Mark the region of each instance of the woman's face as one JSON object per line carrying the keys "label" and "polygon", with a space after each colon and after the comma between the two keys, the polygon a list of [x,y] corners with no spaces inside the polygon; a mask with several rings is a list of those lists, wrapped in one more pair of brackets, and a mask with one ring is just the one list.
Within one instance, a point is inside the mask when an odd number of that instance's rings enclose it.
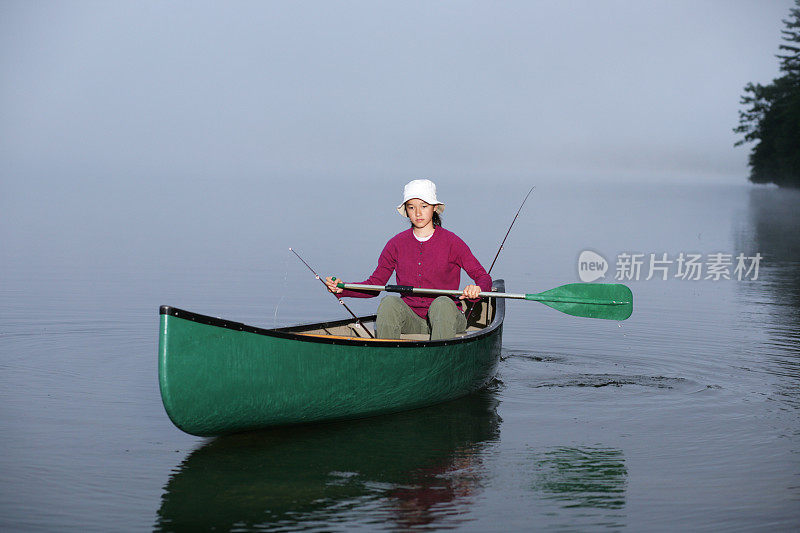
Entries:
{"label": "woman's face", "polygon": [[436,207],[420,199],[415,198],[407,201],[405,205],[407,214],[411,222],[415,228],[422,229],[433,225],[432,220],[435,208]]}

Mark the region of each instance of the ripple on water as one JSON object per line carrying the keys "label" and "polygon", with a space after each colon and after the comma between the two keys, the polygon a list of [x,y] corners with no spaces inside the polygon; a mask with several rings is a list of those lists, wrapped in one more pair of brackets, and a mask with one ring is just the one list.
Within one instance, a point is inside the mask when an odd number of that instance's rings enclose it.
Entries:
{"label": "ripple on water", "polygon": [[685,378],[661,376],[610,374],[571,374],[557,377],[549,376],[543,379],[530,381],[527,385],[531,388],[592,387],[596,388],[607,387],[637,386],[660,389],[687,389],[698,384]]}
{"label": "ripple on water", "polygon": [[550,352],[539,352],[535,353],[531,351],[523,350],[503,349],[501,356],[501,361],[505,361],[509,359],[524,360],[539,362],[546,362],[563,363],[567,362],[567,358],[566,354],[561,354]]}

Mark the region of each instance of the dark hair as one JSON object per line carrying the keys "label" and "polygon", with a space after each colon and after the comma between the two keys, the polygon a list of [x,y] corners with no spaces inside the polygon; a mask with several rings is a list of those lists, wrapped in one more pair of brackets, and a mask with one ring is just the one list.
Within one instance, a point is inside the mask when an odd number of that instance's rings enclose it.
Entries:
{"label": "dark hair", "polygon": [[[434,227],[441,227],[442,225],[441,217],[440,217],[439,213],[435,211],[435,205],[434,207],[434,214],[433,212],[432,220]],[[413,223],[411,223],[411,227],[414,227]],[[404,207],[405,209],[405,204]],[[408,217],[407,213],[406,214]]]}

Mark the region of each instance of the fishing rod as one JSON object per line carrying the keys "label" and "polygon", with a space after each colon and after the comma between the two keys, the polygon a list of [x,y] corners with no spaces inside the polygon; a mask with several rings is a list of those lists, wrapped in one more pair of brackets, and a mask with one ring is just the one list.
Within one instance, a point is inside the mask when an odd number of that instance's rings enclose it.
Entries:
{"label": "fishing rod", "polygon": [[[490,275],[494,265],[504,247],[506,240],[509,235],[511,230],[528,198],[535,188],[535,184],[528,192],[522,202],[509,227],[487,272],[487,275]],[[475,304],[472,304],[469,309],[466,316],[468,322],[472,312],[476,306]]]}
{"label": "fishing rod", "polygon": [[[370,338],[375,338],[370,331],[365,327],[361,321],[341,299],[336,293],[330,292],[337,300],[349,313],[364,330],[368,334]],[[304,260],[299,255],[291,246],[288,250],[295,254],[301,262],[313,273],[317,280],[319,280],[327,289],[327,285],[324,280],[320,277],[308,263]]]}
{"label": "fishing rod", "polygon": [[493,260],[487,273],[490,274],[497,259],[504,246],[504,244],[511,230],[528,198],[535,188],[534,185],[528,192],[519,208],[508,229]]}

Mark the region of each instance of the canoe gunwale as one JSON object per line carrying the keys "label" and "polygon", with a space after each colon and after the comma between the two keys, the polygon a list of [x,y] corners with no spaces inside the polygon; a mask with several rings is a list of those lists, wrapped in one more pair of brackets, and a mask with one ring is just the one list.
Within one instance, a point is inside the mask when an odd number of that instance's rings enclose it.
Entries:
{"label": "canoe gunwale", "polygon": [[[167,315],[199,323],[217,327],[261,335],[314,343],[354,346],[366,346],[377,349],[393,347],[414,348],[429,346],[444,346],[469,343],[479,340],[493,334],[503,323],[505,312],[505,301],[501,298],[495,298],[494,302],[495,312],[492,322],[486,327],[476,331],[470,332],[460,337],[442,340],[405,340],[399,341],[350,338],[329,338],[322,336],[309,336],[298,332],[302,330],[328,328],[340,326],[354,322],[352,318],[271,329],[252,326],[242,323],[192,312],[166,305],[160,306],[160,315]],[[504,290],[504,280],[495,280],[493,288],[500,292]],[[376,320],[376,315],[358,317],[363,321],[367,322]]]}

